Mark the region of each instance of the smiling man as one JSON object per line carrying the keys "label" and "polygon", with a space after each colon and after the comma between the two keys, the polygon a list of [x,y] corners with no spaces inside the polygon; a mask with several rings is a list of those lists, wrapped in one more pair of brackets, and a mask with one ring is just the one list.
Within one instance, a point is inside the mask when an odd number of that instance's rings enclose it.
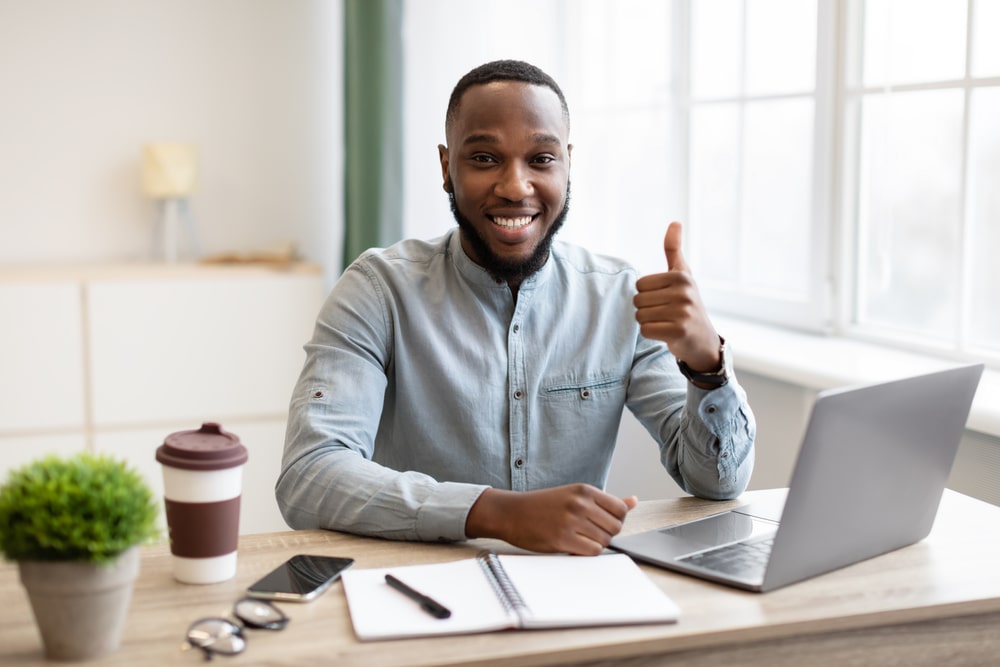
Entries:
{"label": "smiling man", "polygon": [[540,69],[519,61],[495,61],[471,70],[455,85],[446,114],[446,145],[438,146],[442,181],[459,227],[432,241],[405,241],[387,249],[368,251],[347,268],[322,307],[291,402],[284,456],[275,494],[286,521],[294,528],[326,528],[395,539],[440,540],[493,537],[536,551],[596,554],[618,533],[635,497],[615,498],[603,490],[623,409],[628,407],[656,440],[666,472],[687,492],[707,498],[731,498],[744,491],[753,465],[754,419],[681,253],[681,225],[671,223],[664,238],[665,272],[639,278],[628,264],[553,239],[569,211],[570,173],[569,110],[560,87]]}

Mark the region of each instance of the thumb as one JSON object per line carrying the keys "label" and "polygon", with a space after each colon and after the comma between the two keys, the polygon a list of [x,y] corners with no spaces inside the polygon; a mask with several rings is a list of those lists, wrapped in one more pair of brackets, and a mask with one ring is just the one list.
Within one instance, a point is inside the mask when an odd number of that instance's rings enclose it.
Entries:
{"label": "thumb", "polygon": [[682,225],[678,222],[672,222],[668,227],[664,240],[664,250],[668,268],[671,271],[686,271],[689,270],[682,254]]}

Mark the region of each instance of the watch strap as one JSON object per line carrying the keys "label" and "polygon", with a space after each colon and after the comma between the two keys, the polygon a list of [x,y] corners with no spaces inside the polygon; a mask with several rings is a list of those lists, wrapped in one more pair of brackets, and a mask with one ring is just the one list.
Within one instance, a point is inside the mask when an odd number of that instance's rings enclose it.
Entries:
{"label": "watch strap", "polygon": [[705,372],[698,372],[691,369],[684,361],[677,359],[677,364],[680,371],[689,381],[710,386],[713,388],[724,386],[729,380],[726,365],[725,346],[725,342],[724,338],[720,336],[720,364],[717,370]]}

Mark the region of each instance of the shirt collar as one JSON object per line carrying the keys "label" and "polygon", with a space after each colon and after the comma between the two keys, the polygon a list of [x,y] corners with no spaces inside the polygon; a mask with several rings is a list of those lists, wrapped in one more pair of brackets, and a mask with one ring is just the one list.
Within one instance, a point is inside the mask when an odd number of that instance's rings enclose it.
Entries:
{"label": "shirt collar", "polygon": [[[460,274],[473,284],[488,289],[507,289],[506,283],[502,281],[498,282],[482,267],[469,258],[461,244],[461,231],[456,227],[451,230],[448,245],[449,251],[454,263]],[[524,280],[521,285],[519,291],[531,290],[544,284],[552,272],[554,247],[552,248],[546,261],[542,268]]]}

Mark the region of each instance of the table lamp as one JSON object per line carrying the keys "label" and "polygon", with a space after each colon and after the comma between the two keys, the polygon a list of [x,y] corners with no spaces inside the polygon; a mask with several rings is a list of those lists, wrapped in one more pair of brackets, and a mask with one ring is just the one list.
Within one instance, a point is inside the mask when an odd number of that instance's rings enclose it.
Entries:
{"label": "table lamp", "polygon": [[[192,252],[197,255],[199,251],[197,233],[190,206],[189,198],[195,191],[198,172],[198,160],[197,149],[193,144],[170,142],[147,143],[142,150],[142,186],[145,194],[158,201],[158,217],[154,233],[154,256],[159,255],[167,262],[177,262],[179,252],[179,228],[182,222],[187,228]],[[159,252],[155,251],[156,245],[160,245]]]}

